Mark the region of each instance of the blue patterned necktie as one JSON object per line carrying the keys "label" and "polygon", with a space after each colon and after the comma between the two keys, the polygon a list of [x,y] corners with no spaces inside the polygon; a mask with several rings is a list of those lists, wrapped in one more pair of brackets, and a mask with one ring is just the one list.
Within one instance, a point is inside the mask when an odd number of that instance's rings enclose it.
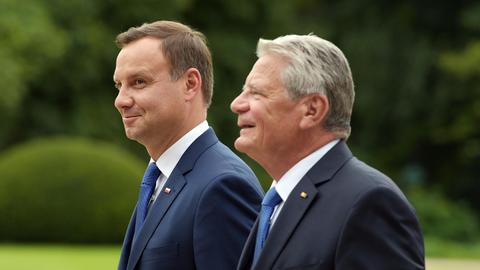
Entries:
{"label": "blue patterned necktie", "polygon": [[259,217],[258,229],[257,231],[255,249],[253,262],[252,266],[254,266],[262,250],[269,231],[270,225],[270,219],[274,209],[276,205],[283,201],[276,191],[275,188],[271,188],[266,194],[263,200]]}
{"label": "blue patterned necktie", "polygon": [[136,223],[135,228],[135,232],[138,233],[142,226],[147,215],[149,202],[154,190],[156,185],[156,181],[161,173],[157,166],[155,162],[151,162],[147,168],[144,174],[140,189],[139,200],[137,204]]}

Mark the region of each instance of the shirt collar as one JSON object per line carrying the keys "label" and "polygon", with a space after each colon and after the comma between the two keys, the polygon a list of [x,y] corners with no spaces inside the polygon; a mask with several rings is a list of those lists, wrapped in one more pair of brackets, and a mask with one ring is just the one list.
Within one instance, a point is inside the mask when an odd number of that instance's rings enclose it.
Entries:
{"label": "shirt collar", "polygon": [[[209,126],[207,121],[205,120],[187,133],[181,138],[172,145],[160,156],[156,162],[157,166],[165,177],[168,178],[179,161],[182,156],[186,151],[191,144],[206,131],[208,130]],[[151,157],[149,162],[155,162]]]}
{"label": "shirt collar", "polygon": [[271,187],[275,187],[278,193],[284,202],[286,201],[288,197],[295,187],[305,175],[325,154],[339,142],[339,138],[328,143],[315,151],[298,162],[283,175],[277,182],[275,179],[272,183]]}

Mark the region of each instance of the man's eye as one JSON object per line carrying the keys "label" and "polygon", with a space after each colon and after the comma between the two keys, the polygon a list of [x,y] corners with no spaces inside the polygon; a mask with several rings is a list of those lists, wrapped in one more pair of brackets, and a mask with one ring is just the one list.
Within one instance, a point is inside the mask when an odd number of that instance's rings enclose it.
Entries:
{"label": "man's eye", "polygon": [[136,79],[134,82],[134,84],[138,86],[139,85],[143,85],[147,82],[145,80],[141,79]]}
{"label": "man's eye", "polygon": [[251,91],[251,95],[255,98],[259,98],[259,97],[263,96],[263,93],[256,91]]}

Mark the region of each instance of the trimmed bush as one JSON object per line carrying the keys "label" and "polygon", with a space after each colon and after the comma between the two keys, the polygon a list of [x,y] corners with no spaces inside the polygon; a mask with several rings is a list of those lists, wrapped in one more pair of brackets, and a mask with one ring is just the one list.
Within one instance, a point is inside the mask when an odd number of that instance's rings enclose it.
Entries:
{"label": "trimmed bush", "polygon": [[125,151],[107,143],[90,141],[86,139],[53,138],[33,141],[13,148],[0,155],[0,241],[34,242],[89,243],[120,243],[122,239],[138,194],[138,189],[145,165]]}
{"label": "trimmed bush", "polygon": [[478,239],[480,226],[477,219],[473,211],[465,205],[460,202],[452,201],[443,196],[438,192],[433,190],[428,192],[422,189],[416,189],[409,192],[409,198],[416,209],[421,223],[423,232],[426,237],[430,237],[459,242],[474,242]]}

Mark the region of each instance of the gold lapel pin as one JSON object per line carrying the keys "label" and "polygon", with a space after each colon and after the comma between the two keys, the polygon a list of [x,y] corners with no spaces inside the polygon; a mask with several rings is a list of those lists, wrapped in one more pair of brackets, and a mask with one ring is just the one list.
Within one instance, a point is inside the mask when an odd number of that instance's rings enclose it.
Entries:
{"label": "gold lapel pin", "polygon": [[171,192],[171,188],[167,187],[165,187],[164,192],[164,193],[169,194]]}
{"label": "gold lapel pin", "polygon": [[308,196],[309,195],[305,192],[301,192],[300,195],[301,198],[306,199]]}

